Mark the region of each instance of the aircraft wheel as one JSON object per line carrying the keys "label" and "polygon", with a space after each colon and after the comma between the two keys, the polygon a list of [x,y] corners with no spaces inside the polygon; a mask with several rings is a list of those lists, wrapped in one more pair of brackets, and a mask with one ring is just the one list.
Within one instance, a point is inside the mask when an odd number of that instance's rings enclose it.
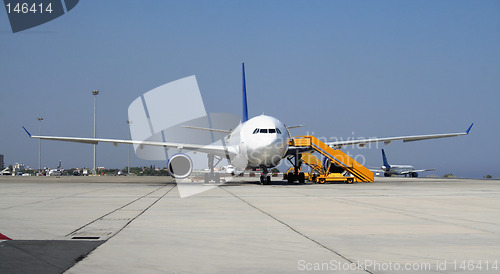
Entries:
{"label": "aircraft wheel", "polygon": [[271,176],[267,176],[267,178],[266,183],[269,184],[271,183]]}
{"label": "aircraft wheel", "polygon": [[299,173],[299,177],[298,180],[300,184],[304,184],[305,182],[305,178],[304,173],[300,172],[302,173]]}

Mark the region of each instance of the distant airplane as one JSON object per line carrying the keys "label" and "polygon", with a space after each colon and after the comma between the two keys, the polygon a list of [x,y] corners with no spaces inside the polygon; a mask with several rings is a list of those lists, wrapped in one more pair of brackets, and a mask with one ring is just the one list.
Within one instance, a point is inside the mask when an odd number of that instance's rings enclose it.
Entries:
{"label": "distant airplane", "polygon": [[[39,136],[32,135],[23,127],[27,134],[32,138],[93,144],[104,142],[119,144],[134,144],[142,146],[157,146],[176,149],[180,152],[168,158],[167,167],[175,179],[185,179],[192,173],[193,163],[190,157],[182,152],[183,150],[200,152],[208,154],[208,166],[211,171],[210,175],[204,179],[220,183],[220,175],[214,172],[214,157],[221,159],[229,159],[231,164],[239,170],[260,168],[262,172],[260,178],[261,185],[270,183],[269,169],[275,167],[285,158],[295,156],[308,151],[312,152],[313,148],[289,146],[290,134],[289,129],[300,126],[287,126],[279,120],[270,116],[262,115],[249,119],[248,114],[246,91],[245,72],[244,64],[242,64],[243,96],[243,115],[239,124],[233,129],[217,129],[187,126],[189,128],[214,132],[227,133],[225,145],[205,145],[176,142],[131,140],[73,137]],[[387,146],[391,141],[400,140],[405,142],[429,139],[451,137],[468,134],[472,125],[465,132],[440,134],[406,136],[326,142],[325,144],[336,149],[349,145],[358,145],[362,147],[369,143],[384,142]],[[295,166],[300,166],[300,157],[295,157]]]}
{"label": "distant airplane", "polygon": [[58,167],[57,167],[54,169],[50,169],[48,173],[47,172],[47,176],[61,176],[63,171],[61,168],[62,161],[60,159],[59,163]]}
{"label": "distant airplane", "polygon": [[232,175],[236,174],[236,167],[235,167],[232,165],[226,165],[228,166],[223,166],[219,169],[223,172],[228,174],[232,174]]}
{"label": "distant airplane", "polygon": [[[384,177],[389,177],[393,175],[402,175],[412,177],[418,177],[418,172],[422,172],[436,170],[434,169],[422,169],[416,170],[413,166],[409,165],[390,165],[388,162],[384,149],[382,149],[383,166],[381,168],[383,173],[384,171]],[[380,170],[371,170],[375,172],[380,172]]]}
{"label": "distant airplane", "polygon": [[6,168],[1,171],[0,170],[0,175],[12,175],[12,173],[9,168],[10,167],[6,167]]}

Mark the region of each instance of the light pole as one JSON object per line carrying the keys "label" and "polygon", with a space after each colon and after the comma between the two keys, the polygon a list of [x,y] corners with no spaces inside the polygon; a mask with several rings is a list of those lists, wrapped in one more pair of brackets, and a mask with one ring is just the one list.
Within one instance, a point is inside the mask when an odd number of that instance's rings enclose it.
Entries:
{"label": "light pole", "polygon": [[[128,149],[128,171],[127,175],[130,175],[130,150],[131,144],[129,144]],[[130,127],[130,126],[132,123],[133,122],[128,120],[126,121],[129,126],[129,129]],[[131,138],[131,132],[130,134],[130,140]],[[130,133],[130,129],[129,130]]]}
{"label": "light pole", "polygon": [[[41,173],[41,139],[39,139],[39,173]],[[42,125],[43,117],[38,117],[40,118],[37,118],[39,122],[39,136],[41,136]]]}
{"label": "light pole", "polygon": [[[93,89],[92,94],[94,97],[94,138],[96,138],[96,98],[99,93],[99,91],[98,90],[94,90]],[[94,144],[93,147],[93,173],[95,176],[97,172],[96,167],[96,144]]]}

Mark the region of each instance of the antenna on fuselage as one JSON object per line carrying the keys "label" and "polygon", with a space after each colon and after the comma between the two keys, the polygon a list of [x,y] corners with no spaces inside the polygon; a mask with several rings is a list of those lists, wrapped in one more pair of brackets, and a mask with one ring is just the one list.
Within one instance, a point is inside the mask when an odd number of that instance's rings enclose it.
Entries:
{"label": "antenna on fuselage", "polygon": [[242,122],[246,122],[248,119],[248,114],[247,101],[246,90],[245,71],[244,63],[242,63],[242,93],[243,99],[242,97],[243,103],[243,111]]}

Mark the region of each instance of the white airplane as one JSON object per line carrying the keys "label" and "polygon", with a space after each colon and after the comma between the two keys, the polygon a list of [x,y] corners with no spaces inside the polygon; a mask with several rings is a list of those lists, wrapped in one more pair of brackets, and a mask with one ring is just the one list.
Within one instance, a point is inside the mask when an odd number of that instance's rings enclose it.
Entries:
{"label": "white airplane", "polygon": [[228,166],[223,166],[219,169],[223,172],[227,174],[232,174],[234,175],[237,171],[236,167],[235,167],[232,165],[226,165]]}
{"label": "white airplane", "polygon": [[61,159],[59,162],[58,168],[57,166],[55,169],[50,169],[47,174],[47,176],[62,176],[63,169],[62,171],[61,166]]}
{"label": "white airplane", "polygon": [[0,175],[10,175],[8,176],[12,175],[12,173],[9,168],[10,167],[6,167],[6,168],[1,171],[0,170]]}
{"label": "white airplane", "polygon": [[[157,146],[174,149],[201,152],[208,154],[209,167],[213,171],[214,166],[213,161],[215,156],[222,158],[230,159],[230,164],[241,170],[241,162],[246,163],[245,169],[261,168],[262,172],[260,178],[261,184],[269,183],[271,178],[268,174],[268,169],[277,166],[282,159],[295,156],[295,167],[301,166],[299,154],[312,149],[301,147],[289,147],[289,141],[291,137],[289,129],[301,126],[287,126],[279,120],[271,116],[263,115],[248,119],[248,114],[244,64],[242,64],[243,96],[243,116],[241,122],[233,129],[218,129],[184,126],[193,129],[227,133],[226,145],[206,145],[183,143],[113,139],[70,137],[44,136],[33,136],[23,127],[27,134],[32,138],[93,144],[104,142],[118,144],[134,144],[142,146]],[[405,142],[450,137],[469,134],[472,124],[466,132],[438,134],[406,136],[327,142],[326,144],[334,148],[340,148],[347,145],[358,145],[362,147],[369,143],[380,142],[388,144],[392,141],[401,140]],[[186,154],[178,153],[169,158],[167,166],[175,179],[182,179],[188,177],[193,169],[192,161]]]}
{"label": "white airplane", "polygon": [[[388,162],[384,149],[382,149],[383,166],[381,167],[382,171],[383,172],[385,177],[389,177],[393,175],[401,175],[413,177],[418,177],[418,172],[432,171],[436,169],[422,169],[416,170],[413,166],[409,165],[390,165]],[[374,171],[379,172],[379,170],[371,170]]]}

